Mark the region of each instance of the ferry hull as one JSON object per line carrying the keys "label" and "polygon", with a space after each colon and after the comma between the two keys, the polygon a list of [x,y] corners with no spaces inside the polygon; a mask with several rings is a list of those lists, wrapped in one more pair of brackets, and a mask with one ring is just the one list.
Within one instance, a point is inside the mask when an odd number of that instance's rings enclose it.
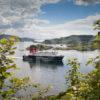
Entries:
{"label": "ferry hull", "polygon": [[34,62],[38,62],[42,63],[40,62],[45,63],[55,63],[60,64],[64,62],[62,62],[63,56],[37,56],[33,55],[29,55],[27,56],[23,56],[23,61],[29,61]]}

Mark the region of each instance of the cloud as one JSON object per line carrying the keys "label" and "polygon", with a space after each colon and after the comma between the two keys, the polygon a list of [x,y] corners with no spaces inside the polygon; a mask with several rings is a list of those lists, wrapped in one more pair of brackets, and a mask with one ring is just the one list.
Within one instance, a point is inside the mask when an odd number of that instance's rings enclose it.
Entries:
{"label": "cloud", "polygon": [[28,24],[32,25],[33,24],[40,25],[49,24],[49,21],[42,19],[37,19],[33,17],[35,17],[40,13],[42,13],[41,8],[43,5],[48,4],[52,4],[50,3],[54,4],[60,1],[61,0],[0,0],[0,29],[16,28],[22,28]]}
{"label": "cloud", "polygon": [[42,19],[37,19],[33,17],[36,17],[38,13],[42,13],[41,8],[43,5],[48,4],[52,4],[50,3],[54,4],[60,1],[61,0],[0,0],[0,32],[9,33],[16,32],[17,35],[17,32],[20,36],[20,33],[19,33],[21,29],[23,30],[25,28],[30,28],[28,27],[33,26],[35,27],[37,25],[42,26],[40,25],[45,25],[49,24],[49,21]]}
{"label": "cloud", "polygon": [[13,19],[9,20],[11,19],[7,20],[7,18],[3,18],[3,16],[0,20],[1,24],[0,25],[0,29],[6,29],[4,30],[11,28],[17,29],[31,26],[32,25],[37,25],[41,26],[42,25],[46,25],[50,23],[48,20],[38,19],[35,18],[31,19],[23,19],[15,20],[14,22],[14,19],[12,20]]}
{"label": "cloud", "polygon": [[40,26],[35,24],[29,25],[31,24],[28,24],[22,28],[18,29],[11,29],[8,31],[7,32],[11,34],[16,33],[15,36],[17,33],[17,35],[29,37],[34,38],[40,41],[46,39],[56,38],[72,35],[84,35],[82,34],[89,35],[96,35],[94,34],[98,32],[93,31],[93,24],[96,20],[100,18],[100,14],[96,14],[96,15],[85,17],[87,18],[70,21],[68,21],[62,24],[54,25],[44,26]]}
{"label": "cloud", "polygon": [[0,0],[0,14],[6,17],[9,16],[19,16],[23,17],[31,15],[33,16],[36,15],[36,14],[41,12],[41,6],[45,5],[46,4],[56,3],[60,1],[61,0]]}
{"label": "cloud", "polygon": [[[62,24],[54,25],[50,25],[50,22],[48,20],[42,19],[38,19],[35,17],[39,14],[37,13],[42,13],[41,8],[42,6],[46,4],[50,4],[52,3],[54,4],[62,0],[0,0],[0,32],[3,32],[9,34],[17,35],[23,37],[29,37],[34,38],[40,40],[53,38],[67,36],[71,35],[86,34],[94,34],[92,29],[92,25],[94,21],[100,18],[100,14],[95,15],[93,16],[89,16],[83,19],[74,20],[72,21],[68,21]],[[76,3],[80,1],[82,1],[83,0],[76,0]],[[98,0],[94,0],[96,1]],[[86,2],[85,0],[84,1]]]}
{"label": "cloud", "polygon": [[100,0],[74,0],[75,4],[79,5],[83,5],[96,4],[100,4]]}
{"label": "cloud", "polygon": [[34,24],[35,25],[43,25],[51,23],[47,20],[42,19],[38,19],[34,18],[35,19],[25,19],[24,22],[29,23],[32,25]]}

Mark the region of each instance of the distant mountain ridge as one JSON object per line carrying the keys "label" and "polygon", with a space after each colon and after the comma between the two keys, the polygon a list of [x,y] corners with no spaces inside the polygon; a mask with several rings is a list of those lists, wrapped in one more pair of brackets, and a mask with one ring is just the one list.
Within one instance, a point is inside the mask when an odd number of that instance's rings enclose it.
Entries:
{"label": "distant mountain ridge", "polygon": [[[85,44],[90,42],[96,37],[92,35],[70,35],[72,36],[58,38],[45,40],[41,43],[50,44]],[[34,39],[25,37],[18,37],[21,42],[29,41],[30,42],[36,42]],[[14,35],[1,34],[0,37],[0,39],[4,38],[8,39],[12,36]],[[13,36],[16,37],[18,36]]]}
{"label": "distant mountain ridge", "polygon": [[[18,37],[21,42],[30,41],[31,42],[35,42],[35,40],[31,38],[23,37],[24,38]],[[4,38],[8,39],[12,36],[14,35],[10,35],[2,34],[0,35],[0,39]],[[16,37],[18,36],[13,36]]]}
{"label": "distant mountain ridge", "polygon": [[96,36],[90,35],[70,35],[72,36],[58,38],[52,39],[50,39],[43,41],[43,43],[48,44],[80,44],[78,43],[82,44],[85,44],[92,41],[95,37]]}

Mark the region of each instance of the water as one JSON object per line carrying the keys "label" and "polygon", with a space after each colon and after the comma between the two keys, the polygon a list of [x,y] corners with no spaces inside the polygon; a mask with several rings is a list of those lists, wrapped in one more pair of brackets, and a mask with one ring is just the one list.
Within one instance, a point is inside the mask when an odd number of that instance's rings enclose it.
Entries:
{"label": "water", "polygon": [[35,83],[39,83],[43,86],[46,86],[51,85],[53,87],[49,93],[50,94],[56,94],[58,93],[66,90],[66,83],[65,76],[67,71],[69,67],[67,65],[67,60],[70,58],[76,57],[81,63],[81,67],[80,71],[84,73],[86,73],[92,70],[94,68],[91,66],[86,67],[85,65],[88,59],[88,58],[95,57],[100,54],[98,50],[92,51],[83,52],[72,50],[66,51],[68,50],[64,51],[59,51],[61,50],[57,51],[61,54],[64,54],[65,56],[63,60],[64,64],[62,65],[47,64],[43,64],[37,63],[36,64],[27,62],[23,62],[22,59],[23,54],[25,54],[25,51],[22,51],[31,43],[22,44],[24,43],[19,43],[17,47],[18,47],[16,51],[16,58],[15,62],[20,69],[21,70],[14,71],[16,72],[16,76],[21,77],[28,77],[26,76],[30,77],[31,81],[33,81]]}

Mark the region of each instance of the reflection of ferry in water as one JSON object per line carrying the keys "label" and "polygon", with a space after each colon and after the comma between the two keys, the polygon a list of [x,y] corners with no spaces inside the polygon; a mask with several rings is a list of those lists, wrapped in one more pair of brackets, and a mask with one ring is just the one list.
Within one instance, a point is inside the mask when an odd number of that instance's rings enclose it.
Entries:
{"label": "reflection of ferry in water", "polygon": [[64,56],[63,55],[59,55],[58,52],[52,51],[39,51],[35,48],[32,48],[30,51],[29,55],[24,55],[23,57],[23,61],[28,61],[37,62],[50,63],[62,63],[62,60]]}

